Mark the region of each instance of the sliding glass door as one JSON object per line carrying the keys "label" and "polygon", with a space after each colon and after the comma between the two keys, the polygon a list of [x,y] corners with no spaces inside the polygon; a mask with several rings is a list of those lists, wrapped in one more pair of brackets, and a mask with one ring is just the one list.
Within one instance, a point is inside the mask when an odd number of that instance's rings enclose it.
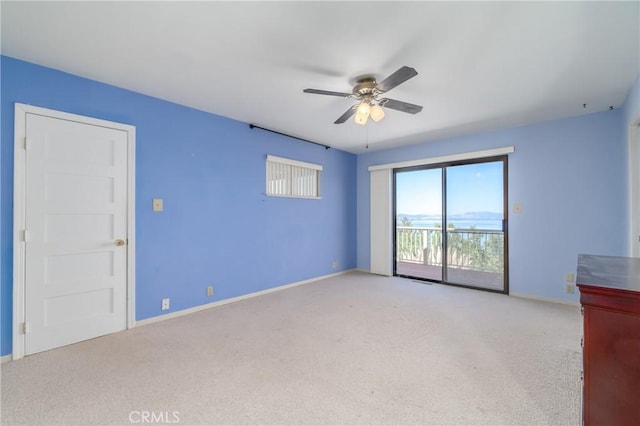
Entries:
{"label": "sliding glass door", "polygon": [[394,171],[395,224],[394,243],[395,250],[394,275],[503,292],[508,292],[507,272],[506,185],[507,157],[489,159],[434,165],[419,168],[399,169]]}

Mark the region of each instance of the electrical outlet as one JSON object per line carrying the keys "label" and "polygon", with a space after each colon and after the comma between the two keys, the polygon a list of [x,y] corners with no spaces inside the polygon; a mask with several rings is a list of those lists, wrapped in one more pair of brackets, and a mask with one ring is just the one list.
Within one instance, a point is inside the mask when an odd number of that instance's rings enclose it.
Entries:
{"label": "electrical outlet", "polygon": [[574,285],[571,283],[566,283],[566,293],[569,294],[574,294]]}
{"label": "electrical outlet", "polygon": [[163,211],[163,200],[159,198],[154,198],[152,203],[153,211],[155,212],[159,212]]}
{"label": "electrical outlet", "polygon": [[332,267],[333,269],[337,269],[339,266],[339,262],[337,261],[333,261],[332,263]]}
{"label": "electrical outlet", "polygon": [[170,306],[170,299],[168,298],[164,298],[166,299],[162,299],[162,310],[169,310]]}
{"label": "electrical outlet", "polygon": [[213,295],[213,286],[209,286],[207,287],[207,291],[206,293],[208,297],[214,296]]}

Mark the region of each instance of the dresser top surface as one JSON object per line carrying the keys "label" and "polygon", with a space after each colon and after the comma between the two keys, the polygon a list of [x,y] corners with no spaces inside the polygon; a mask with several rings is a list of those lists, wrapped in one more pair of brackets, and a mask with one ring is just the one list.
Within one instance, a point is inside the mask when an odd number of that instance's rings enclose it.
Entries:
{"label": "dresser top surface", "polygon": [[640,292],[640,258],[620,257],[579,254],[578,257],[577,278],[576,282],[579,284],[636,291]]}

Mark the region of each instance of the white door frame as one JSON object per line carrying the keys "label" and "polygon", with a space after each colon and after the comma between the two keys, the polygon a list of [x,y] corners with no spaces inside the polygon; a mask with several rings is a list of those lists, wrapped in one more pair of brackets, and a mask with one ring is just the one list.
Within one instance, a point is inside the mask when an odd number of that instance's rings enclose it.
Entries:
{"label": "white door frame", "polygon": [[392,189],[392,175],[393,169],[426,165],[462,160],[476,159],[510,154],[514,152],[514,146],[508,146],[499,148],[427,158],[369,166],[370,191],[370,267],[369,272],[387,276],[393,275],[393,263],[395,256],[393,252],[393,231],[392,204],[393,200]]}
{"label": "white door frame", "polygon": [[13,312],[12,335],[12,358],[16,360],[25,356],[25,337],[22,325],[25,321],[25,244],[24,240],[25,218],[25,198],[26,184],[25,179],[26,165],[25,161],[26,145],[26,122],[27,114],[33,114],[98,126],[116,129],[127,133],[127,235],[128,241],[126,278],[127,282],[127,328],[135,327],[135,126],[67,113],[24,104],[15,103],[14,136],[14,195],[13,208],[14,212],[13,261]]}
{"label": "white door frame", "polygon": [[629,155],[629,188],[630,218],[630,251],[629,255],[635,257],[640,257],[640,164],[640,115],[636,120],[632,122],[631,126],[628,131],[629,139],[628,143]]}

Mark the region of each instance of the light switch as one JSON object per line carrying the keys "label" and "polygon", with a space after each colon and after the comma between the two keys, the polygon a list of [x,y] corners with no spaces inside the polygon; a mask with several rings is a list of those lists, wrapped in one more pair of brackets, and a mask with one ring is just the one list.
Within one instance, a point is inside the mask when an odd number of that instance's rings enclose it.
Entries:
{"label": "light switch", "polygon": [[153,201],[153,211],[158,212],[163,211],[163,200],[159,198],[154,198]]}
{"label": "light switch", "polygon": [[514,203],[513,206],[513,212],[514,214],[518,214],[522,213],[522,207],[521,203]]}

